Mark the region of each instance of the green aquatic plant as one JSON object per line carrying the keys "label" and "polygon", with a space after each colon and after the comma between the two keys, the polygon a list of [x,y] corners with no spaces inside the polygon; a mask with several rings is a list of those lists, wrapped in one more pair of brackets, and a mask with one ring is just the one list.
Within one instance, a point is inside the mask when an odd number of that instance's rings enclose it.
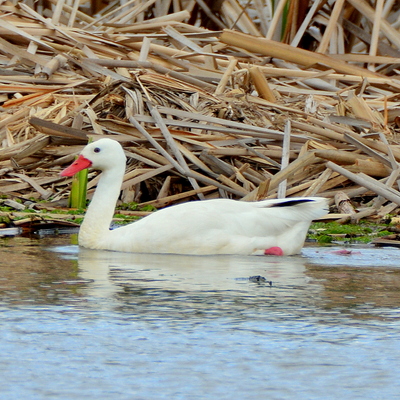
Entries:
{"label": "green aquatic plant", "polygon": [[123,203],[117,206],[117,210],[139,211],[146,211],[150,212],[155,211],[158,209],[152,205],[149,204],[144,206],[140,206],[139,203],[135,202],[129,202],[127,203]]}
{"label": "green aquatic plant", "polygon": [[[87,205],[87,193],[88,173],[88,169],[86,168],[80,171],[73,176],[72,179],[71,189],[70,193],[68,206],[71,208],[78,208],[85,209]],[[88,142],[89,143],[93,141],[90,138]]]}
{"label": "green aquatic plant", "polygon": [[86,208],[87,185],[88,179],[88,169],[83,169],[85,170],[80,171],[72,177],[72,181],[71,188],[68,205],[71,208],[76,208],[80,209]]}
{"label": "green aquatic plant", "polygon": [[315,240],[320,243],[330,243],[334,241],[360,243],[368,243],[375,238],[390,234],[386,225],[381,224],[369,223],[363,221],[357,224],[340,224],[336,222],[321,222],[313,223],[310,227],[308,238]]}
{"label": "green aquatic plant", "polygon": [[114,218],[119,220],[114,221],[113,223],[116,225],[125,225],[135,221],[139,219],[141,219],[141,217],[137,216],[126,215],[124,214],[118,214],[118,213],[114,215]]}

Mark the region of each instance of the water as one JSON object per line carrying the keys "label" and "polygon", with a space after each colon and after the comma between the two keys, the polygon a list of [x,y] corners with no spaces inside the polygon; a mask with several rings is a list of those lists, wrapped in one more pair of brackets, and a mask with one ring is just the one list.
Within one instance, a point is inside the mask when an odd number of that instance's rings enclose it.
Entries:
{"label": "water", "polygon": [[[400,388],[397,369],[400,361],[400,251],[395,249],[356,248],[351,255],[336,255],[337,248],[306,247],[300,257],[246,257],[228,256],[206,257],[125,254],[84,250],[72,244],[69,235],[36,239],[18,237],[0,240],[0,399],[103,399],[133,400],[172,399],[277,399],[397,399]],[[248,280],[252,276],[262,276],[265,280]]]}

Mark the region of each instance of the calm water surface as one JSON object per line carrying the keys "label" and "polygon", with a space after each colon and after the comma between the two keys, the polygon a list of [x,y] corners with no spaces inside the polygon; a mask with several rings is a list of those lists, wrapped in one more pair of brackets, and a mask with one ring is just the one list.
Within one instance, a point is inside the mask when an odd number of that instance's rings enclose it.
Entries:
{"label": "calm water surface", "polygon": [[[133,400],[172,399],[279,399],[398,399],[400,391],[399,373],[400,359],[400,249],[355,248],[350,256],[334,254],[335,248],[306,247],[301,256],[283,257],[252,257],[224,256],[208,257],[126,254],[79,249],[68,235],[38,239],[18,238],[0,239],[0,399],[103,399]],[[262,279],[248,279],[259,275]]]}

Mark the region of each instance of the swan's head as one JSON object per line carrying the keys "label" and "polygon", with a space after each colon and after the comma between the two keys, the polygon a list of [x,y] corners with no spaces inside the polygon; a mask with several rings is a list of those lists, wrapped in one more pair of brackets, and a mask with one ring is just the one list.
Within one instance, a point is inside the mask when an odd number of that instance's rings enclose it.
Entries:
{"label": "swan's head", "polygon": [[78,172],[89,167],[104,171],[116,167],[125,167],[126,159],[122,146],[116,140],[105,138],[91,143],[84,147],[77,160],[72,164],[61,172],[61,176],[72,176]]}

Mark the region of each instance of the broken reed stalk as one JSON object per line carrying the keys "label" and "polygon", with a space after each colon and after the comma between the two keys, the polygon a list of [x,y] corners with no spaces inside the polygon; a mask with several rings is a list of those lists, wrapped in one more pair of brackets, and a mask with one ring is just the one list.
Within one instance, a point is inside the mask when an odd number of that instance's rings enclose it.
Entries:
{"label": "broken reed stalk", "polygon": [[333,58],[323,54],[316,53],[302,49],[293,47],[289,45],[259,37],[255,37],[242,33],[228,30],[224,30],[220,38],[221,42],[250,51],[257,54],[261,54],[265,56],[274,57],[287,61],[306,66],[306,65],[319,64],[327,66],[340,73],[356,75],[366,77],[377,77],[378,75],[370,71],[354,66],[343,63]]}
{"label": "broken reed stalk", "polygon": [[[291,122],[292,121],[288,120],[285,126],[283,142],[282,149],[281,170],[283,170],[288,166],[289,162],[290,143],[291,127]],[[287,179],[284,179],[279,183],[277,197],[280,198],[285,198],[286,196],[287,183]]]}
{"label": "broken reed stalk", "polygon": [[355,174],[341,167],[334,163],[329,161],[326,165],[329,168],[337,172],[351,180],[356,183],[370,190],[399,205],[400,205],[400,193],[394,190],[383,185],[378,181],[362,173]]}
{"label": "broken reed stalk", "polygon": [[273,103],[277,102],[276,101],[276,98],[271,89],[269,85],[267,80],[264,75],[258,67],[252,67],[249,71],[251,77],[255,87],[260,97],[264,98],[264,99]]}
{"label": "broken reed stalk", "polygon": [[325,30],[324,34],[316,51],[323,54],[326,53],[328,47],[332,37],[333,33],[337,28],[337,22],[339,17],[342,12],[343,7],[346,0],[337,0],[334,4],[332,12],[330,16],[328,24]]}

